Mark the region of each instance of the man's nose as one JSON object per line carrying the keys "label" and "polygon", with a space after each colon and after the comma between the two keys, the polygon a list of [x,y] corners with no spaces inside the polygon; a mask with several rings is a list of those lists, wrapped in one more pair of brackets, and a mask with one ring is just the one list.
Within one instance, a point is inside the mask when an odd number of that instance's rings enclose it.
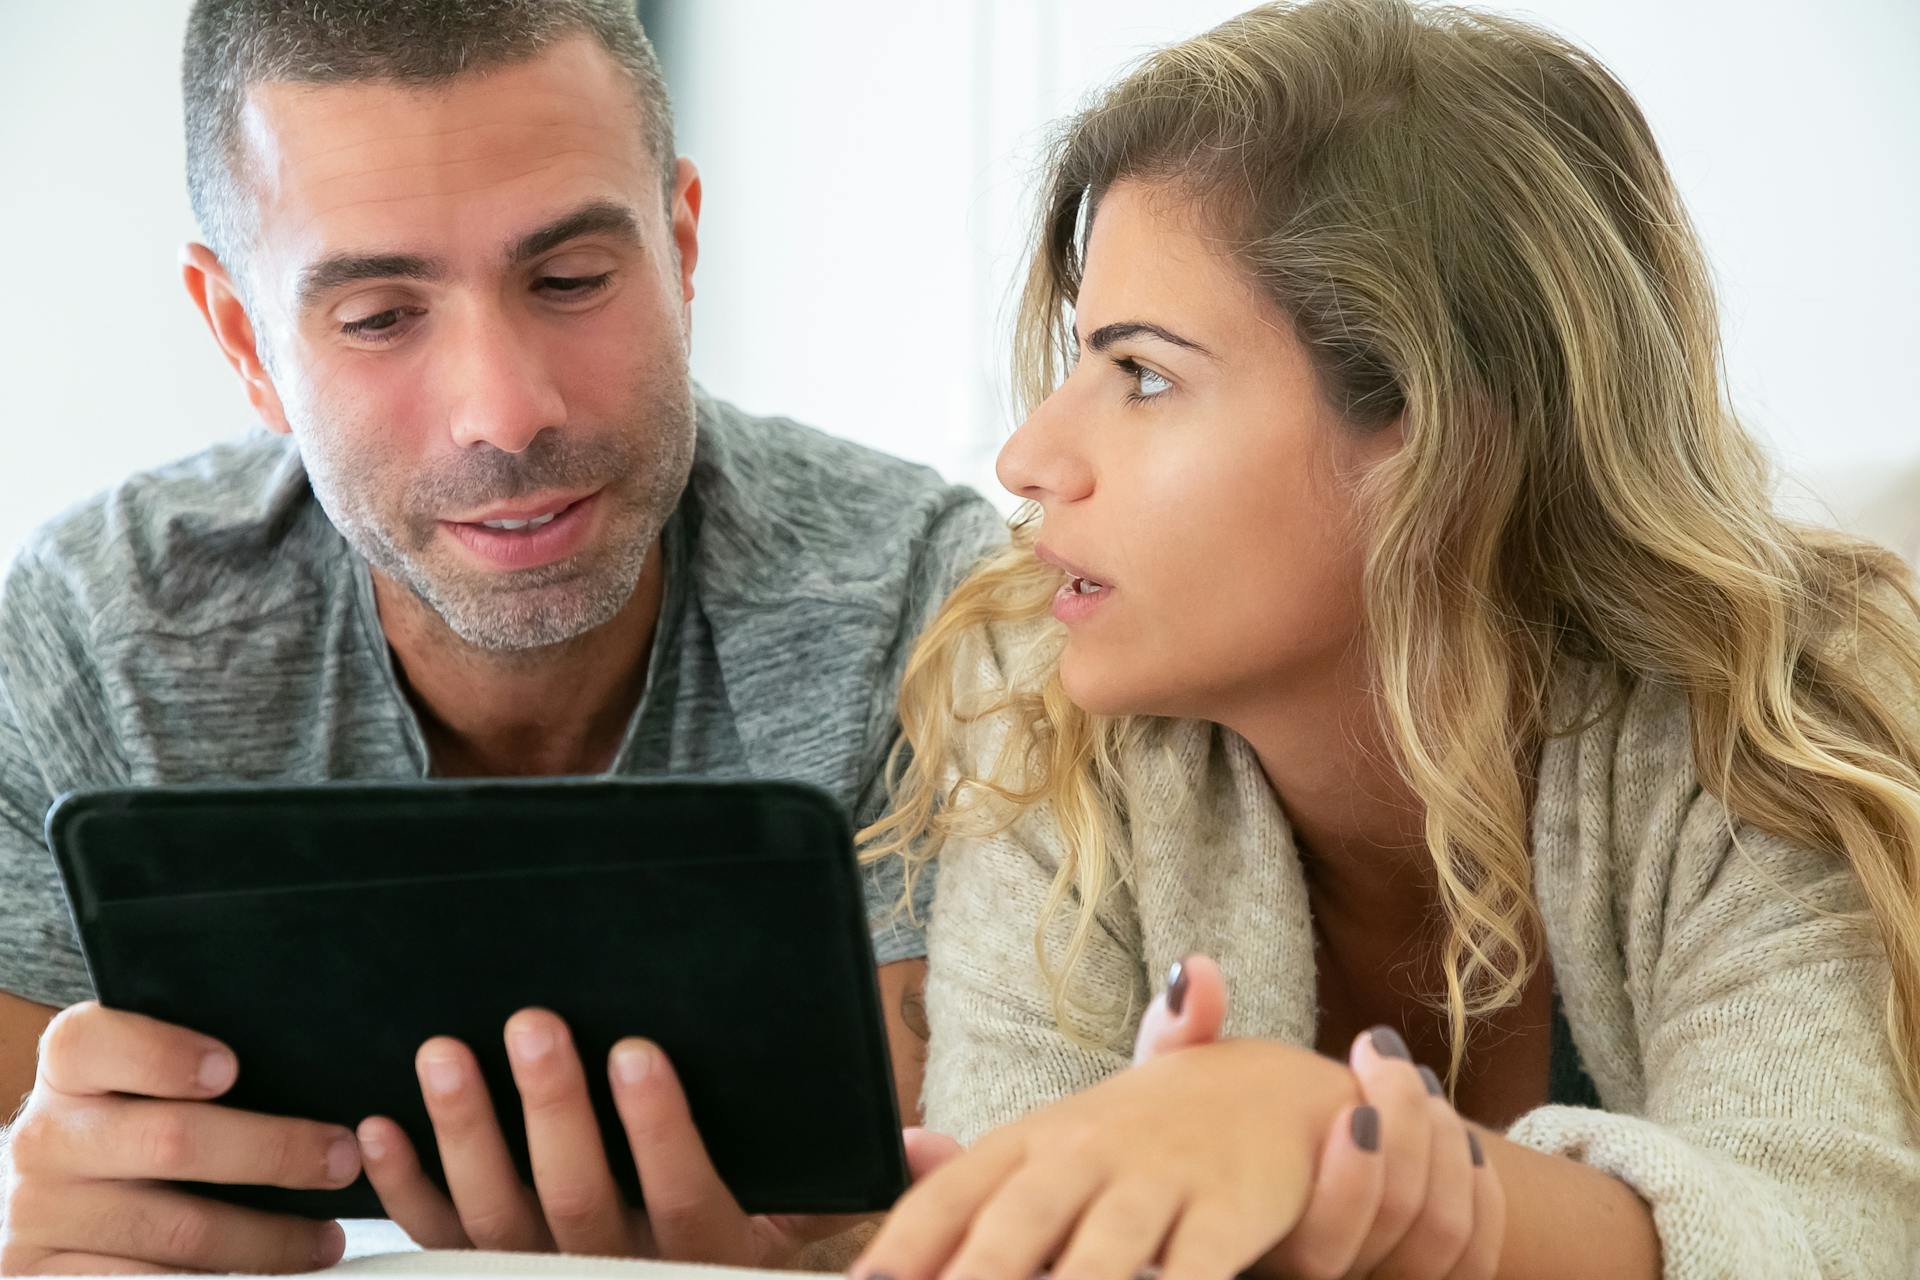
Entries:
{"label": "man's nose", "polygon": [[475,318],[459,336],[457,352],[449,361],[446,379],[450,394],[449,431],[454,443],[464,448],[484,444],[509,453],[523,452],[543,429],[565,424],[566,405],[537,344],[517,332],[504,316],[484,316]]}

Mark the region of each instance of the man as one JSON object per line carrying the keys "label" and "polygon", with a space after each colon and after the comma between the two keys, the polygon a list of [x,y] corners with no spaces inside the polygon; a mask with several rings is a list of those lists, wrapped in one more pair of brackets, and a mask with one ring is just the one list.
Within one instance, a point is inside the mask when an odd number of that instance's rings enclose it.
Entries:
{"label": "man", "polygon": [[[745,1219],[707,1165],[668,1064],[642,1043],[614,1081],[649,1194],[644,1218],[618,1205],[584,1104],[583,1070],[557,1018],[526,1010],[505,1029],[535,1151],[536,1192],[513,1178],[466,1046],[430,1042],[418,1065],[453,1189],[450,1199],[425,1182],[398,1129],[372,1121],[358,1133],[219,1107],[238,1066],[224,1048],[185,1031],[94,1007],[39,827],[52,797],[73,787],[189,781],[716,771],[797,777],[828,788],[864,822],[879,813],[898,673],[914,634],[958,577],[1002,532],[983,500],[917,469],[781,421],[754,420],[692,389],[687,362],[701,188],[692,164],[675,158],[667,99],[645,37],[621,0],[199,0],[188,25],[185,66],[190,188],[208,243],[186,249],[186,287],[269,432],[135,479],[45,528],[19,557],[0,595],[0,990],[0,1092],[26,1102],[9,1133],[0,1268],[8,1271],[297,1270],[339,1258],[339,1228],[244,1210],[168,1188],[178,1179],[341,1187],[364,1167],[396,1219],[427,1244],[661,1253],[720,1261],[780,1264],[825,1226]],[[912,1012],[925,962],[915,929],[892,915],[899,880],[876,875],[869,894],[902,1099],[919,1096]]]}

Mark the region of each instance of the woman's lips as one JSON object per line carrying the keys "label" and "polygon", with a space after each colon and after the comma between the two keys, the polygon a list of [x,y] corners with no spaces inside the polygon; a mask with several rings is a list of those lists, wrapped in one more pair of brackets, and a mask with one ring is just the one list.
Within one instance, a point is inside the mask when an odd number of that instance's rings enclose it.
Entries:
{"label": "woman's lips", "polygon": [[1066,559],[1044,544],[1037,544],[1033,550],[1037,558],[1060,569],[1072,579],[1078,579],[1109,588],[1113,585],[1110,580],[1091,570]]}
{"label": "woman's lips", "polygon": [[[531,569],[560,561],[582,549],[591,535],[599,496],[597,492],[560,509],[550,521],[538,527],[525,527],[514,530],[496,529],[477,522],[442,522],[453,537],[489,567],[507,571]],[[524,514],[490,514],[484,519],[503,520],[529,519],[545,513],[537,510]]]}
{"label": "woman's lips", "polygon": [[1080,622],[1092,616],[1114,591],[1112,585],[1063,557],[1044,545],[1036,545],[1035,554],[1039,559],[1060,569],[1067,575],[1067,580],[1054,597],[1051,608],[1054,618],[1066,624]]}
{"label": "woman's lips", "polygon": [[1112,594],[1113,588],[1096,584],[1090,580],[1070,575],[1067,581],[1054,596],[1051,608],[1053,616],[1063,624],[1072,624],[1089,618]]}

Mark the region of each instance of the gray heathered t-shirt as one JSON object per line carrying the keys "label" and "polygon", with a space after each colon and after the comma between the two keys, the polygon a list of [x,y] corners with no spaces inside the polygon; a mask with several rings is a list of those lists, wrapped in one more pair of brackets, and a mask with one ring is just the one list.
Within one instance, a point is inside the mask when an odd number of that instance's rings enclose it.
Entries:
{"label": "gray heathered t-shirt", "polygon": [[[431,771],[422,730],[397,681],[364,561],[349,549],[311,495],[297,451],[285,438],[259,434],[134,478],[44,527],[18,556],[0,589],[0,990],[59,1007],[92,995],[41,827],[46,810],[59,793],[83,787],[191,782],[411,779]],[[910,643],[964,572],[1006,537],[1003,524],[986,501],[924,469],[783,420],[756,418],[702,395],[694,474],[664,535],[668,579],[645,690],[612,773],[747,775],[797,779],[823,787],[864,824],[885,804],[881,765],[898,732],[893,702]],[[925,954],[918,928],[898,916],[899,871],[885,864],[869,872],[867,893],[880,963]]]}

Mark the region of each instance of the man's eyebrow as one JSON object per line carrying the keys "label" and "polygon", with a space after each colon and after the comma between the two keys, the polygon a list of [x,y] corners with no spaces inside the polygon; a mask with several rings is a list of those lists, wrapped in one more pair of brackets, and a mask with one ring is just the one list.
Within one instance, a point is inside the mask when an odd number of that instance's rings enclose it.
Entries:
{"label": "man's eyebrow", "polygon": [[[344,285],[364,280],[403,279],[431,282],[444,279],[448,271],[443,261],[415,254],[345,254],[329,256],[309,266],[302,274],[297,296],[297,308],[303,313],[319,303],[326,294]],[[643,243],[640,223],[629,208],[609,201],[596,201],[587,204],[508,244],[503,257],[509,266],[519,265],[583,235],[604,234],[633,245]]]}
{"label": "man's eyebrow", "polygon": [[1218,359],[1213,353],[1199,343],[1152,323],[1134,321],[1114,323],[1102,326],[1081,342],[1083,348],[1102,353],[1113,345],[1129,338],[1144,337],[1156,339],[1184,349],[1191,350],[1210,359]]}
{"label": "man's eyebrow", "polygon": [[508,265],[517,265],[547,252],[577,237],[599,234],[606,235],[631,245],[640,245],[643,241],[641,228],[635,214],[627,207],[610,201],[593,201],[523,237],[510,247],[506,256]]}
{"label": "man's eyebrow", "polygon": [[437,260],[409,254],[338,254],[320,260],[303,270],[297,294],[297,312],[303,314],[316,305],[330,292],[346,284],[373,279],[408,279],[432,282],[445,276],[445,265]]}

